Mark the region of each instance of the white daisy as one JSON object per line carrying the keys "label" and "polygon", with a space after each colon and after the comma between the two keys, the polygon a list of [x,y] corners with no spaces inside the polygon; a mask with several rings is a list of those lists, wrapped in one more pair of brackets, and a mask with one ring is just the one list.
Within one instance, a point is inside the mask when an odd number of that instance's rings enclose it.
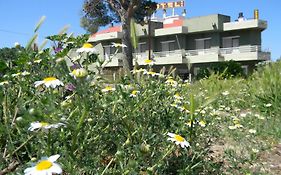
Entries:
{"label": "white daisy", "polygon": [[147,72],[147,70],[142,68],[138,69],[136,69],[132,70],[133,75],[134,74],[143,72]]}
{"label": "white daisy", "polygon": [[173,133],[169,133],[167,134],[170,138],[167,139],[170,141],[175,142],[176,145],[179,145],[183,148],[188,147],[190,146],[189,142],[186,141],[185,138],[184,138],[181,136]]}
{"label": "white daisy", "polygon": [[122,47],[120,48],[128,47],[124,44],[120,43],[115,43],[113,41],[111,47],[118,47],[116,48]]}
{"label": "white daisy", "polygon": [[222,91],[222,95],[227,96],[230,94],[228,91],[224,91],[223,93]]}
{"label": "white daisy", "polygon": [[38,60],[34,60],[34,63],[39,63],[43,60],[40,59],[36,59]]}
{"label": "white daisy", "polygon": [[23,76],[31,75],[30,74],[30,72],[25,71],[20,74]]}
{"label": "white daisy", "polygon": [[249,129],[249,133],[254,134],[256,133],[256,130],[254,129]]}
{"label": "white daisy", "polygon": [[105,88],[100,91],[105,92],[109,92],[117,90],[116,89],[110,86],[106,86]]}
{"label": "white daisy", "polygon": [[206,122],[202,120],[197,123],[202,127],[205,127],[206,126]]}
{"label": "white daisy", "polygon": [[33,122],[31,123],[29,128],[28,129],[29,131],[33,131],[41,129],[48,130],[52,128],[58,128],[62,126],[64,126],[66,125],[62,123],[50,124],[46,122],[40,122],[36,121],[38,122]]}
{"label": "white daisy", "polygon": [[89,43],[85,43],[81,48],[77,49],[77,51],[75,52],[82,53],[97,53],[97,51],[93,46],[93,45]]}
{"label": "white daisy", "polygon": [[139,92],[140,94],[140,91],[134,90],[133,90],[130,95],[130,97],[136,97]]}
{"label": "white daisy", "polygon": [[273,105],[269,103],[264,105],[266,107],[271,107]]}
{"label": "white daisy", "polygon": [[153,77],[159,74],[155,73],[157,72],[151,71],[146,72],[142,73],[146,75],[151,75]]}
{"label": "white daisy", "polygon": [[10,75],[13,77],[17,77],[21,75],[21,73],[20,72]]}
{"label": "white daisy", "polygon": [[47,87],[47,88],[51,86],[52,88],[56,88],[58,86],[64,86],[63,82],[62,82],[56,78],[54,77],[48,77],[46,78],[41,81],[37,81],[33,84],[35,84],[35,87],[37,87],[43,84]]}
{"label": "white daisy", "polygon": [[173,97],[177,100],[183,100],[183,96],[182,98],[179,93],[176,93]]}
{"label": "white daisy", "polygon": [[7,81],[2,81],[1,83],[0,81],[0,86],[2,86],[6,84],[6,85],[10,83]]}
{"label": "white daisy", "polygon": [[73,78],[81,78],[87,76],[88,74],[87,70],[83,68],[77,68],[79,69],[75,69],[72,71],[73,72],[69,74],[75,77]]}
{"label": "white daisy", "polygon": [[172,78],[168,78],[165,83],[168,85],[170,85],[174,87],[176,87],[178,85],[177,81],[173,80]]}
{"label": "white daisy", "polygon": [[61,156],[59,155],[55,155],[51,156],[49,158],[40,160],[35,166],[28,168],[25,169],[24,172],[25,175],[47,175],[58,174],[62,174],[62,169],[60,165],[56,163],[56,160]]}

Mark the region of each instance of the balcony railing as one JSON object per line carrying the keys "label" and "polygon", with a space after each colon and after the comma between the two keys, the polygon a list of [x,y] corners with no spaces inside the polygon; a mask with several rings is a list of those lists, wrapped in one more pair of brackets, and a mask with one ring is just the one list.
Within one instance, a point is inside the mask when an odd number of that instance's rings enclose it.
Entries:
{"label": "balcony railing", "polygon": [[237,47],[225,48],[221,48],[220,51],[221,54],[226,54],[241,53],[256,52],[262,52],[261,46],[259,45],[255,45],[253,46],[243,46]]}
{"label": "balcony railing", "polygon": [[192,56],[205,55],[214,54],[218,54],[219,52],[219,48],[212,48],[208,49],[203,49],[191,50],[187,50],[186,53],[187,56]]}
{"label": "balcony railing", "polygon": [[168,51],[158,52],[153,52],[153,57],[157,57],[155,58],[160,57],[164,57],[176,55],[183,55],[184,50],[176,50],[172,51]]}

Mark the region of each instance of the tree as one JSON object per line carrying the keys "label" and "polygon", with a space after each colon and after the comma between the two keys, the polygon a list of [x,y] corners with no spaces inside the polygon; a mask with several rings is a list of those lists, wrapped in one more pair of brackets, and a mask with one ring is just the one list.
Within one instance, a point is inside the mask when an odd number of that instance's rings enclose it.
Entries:
{"label": "tree", "polygon": [[83,16],[81,19],[82,28],[83,27],[90,32],[95,32],[99,26],[103,26],[107,25],[111,23],[121,22],[123,35],[122,39],[122,43],[126,45],[122,50],[125,57],[124,56],[123,62],[123,66],[126,71],[132,70],[133,66],[133,56],[132,54],[133,50],[130,33],[131,21],[134,18],[137,23],[143,22],[145,17],[155,11],[157,7],[157,3],[150,0],[85,0],[83,8]]}

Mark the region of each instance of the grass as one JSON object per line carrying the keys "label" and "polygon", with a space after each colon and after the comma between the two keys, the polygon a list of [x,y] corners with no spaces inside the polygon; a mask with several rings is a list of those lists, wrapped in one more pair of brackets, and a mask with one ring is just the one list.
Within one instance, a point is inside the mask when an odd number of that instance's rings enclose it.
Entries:
{"label": "grass", "polygon": [[[8,80],[8,84],[2,83],[0,95],[1,104],[0,113],[0,172],[9,171],[10,174],[21,174],[27,168],[38,162],[42,157],[57,154],[61,156],[57,161],[65,174],[185,174],[276,174],[280,169],[272,169],[270,165],[274,164],[271,158],[276,159],[276,153],[280,140],[280,92],[281,88],[280,77],[280,62],[274,63],[261,67],[251,76],[246,79],[240,78],[222,79],[221,75],[213,75],[208,78],[190,84],[184,82],[178,78],[162,74],[147,73],[154,66],[148,66],[146,72],[140,71],[135,73],[132,79],[125,77],[118,82],[112,84],[95,73],[88,70],[88,76],[76,78],[68,74],[72,72],[60,58],[66,55],[69,49],[78,46],[82,39],[73,44],[73,38],[68,40],[64,38],[63,49],[59,54],[47,49],[41,52],[22,49],[20,57],[20,63],[6,73],[6,76],[1,78],[1,82]],[[56,77],[65,84],[54,88],[42,86],[35,87],[33,83],[50,76]],[[178,134],[190,143],[190,147],[183,148],[168,140],[168,132]],[[60,123],[64,126],[51,129],[38,129],[34,131],[29,130],[31,123],[37,121],[52,124]],[[73,62],[87,68],[90,61],[82,62]],[[104,90],[107,85],[114,87],[109,90]],[[33,61],[39,59],[43,59],[39,64]],[[22,74],[26,70],[30,75]],[[138,93],[132,94],[135,89]],[[16,162],[15,166],[11,167]]]}

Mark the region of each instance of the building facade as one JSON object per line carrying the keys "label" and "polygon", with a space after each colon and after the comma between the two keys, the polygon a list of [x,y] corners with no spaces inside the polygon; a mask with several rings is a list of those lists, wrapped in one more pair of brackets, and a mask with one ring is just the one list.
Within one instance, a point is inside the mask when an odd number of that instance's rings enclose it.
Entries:
{"label": "building facade", "polygon": [[[134,56],[134,62],[137,62],[139,66],[145,65],[144,60],[148,59],[148,41],[152,42],[150,51],[155,64],[154,68],[157,69],[175,67],[177,74],[185,78],[191,73],[196,75],[198,69],[219,62],[233,60],[240,63],[246,73],[252,70],[258,62],[270,60],[270,52],[266,52],[262,50],[262,33],[267,27],[267,21],[259,19],[257,10],[254,17],[250,19],[244,18],[241,12],[237,20],[231,21],[230,16],[218,14],[198,17],[188,18],[181,16],[176,16],[166,17],[162,19],[152,19],[150,30],[150,39],[148,39],[148,25],[137,25],[136,29],[139,40],[138,47],[133,54]],[[122,67],[122,53],[116,53],[116,48],[110,46],[112,42],[120,43],[122,36],[122,29],[119,25],[98,32],[94,34],[89,38],[89,42],[102,45],[100,56],[105,59],[112,59],[105,67],[110,70],[117,70]],[[187,64],[192,65],[189,70]]]}

